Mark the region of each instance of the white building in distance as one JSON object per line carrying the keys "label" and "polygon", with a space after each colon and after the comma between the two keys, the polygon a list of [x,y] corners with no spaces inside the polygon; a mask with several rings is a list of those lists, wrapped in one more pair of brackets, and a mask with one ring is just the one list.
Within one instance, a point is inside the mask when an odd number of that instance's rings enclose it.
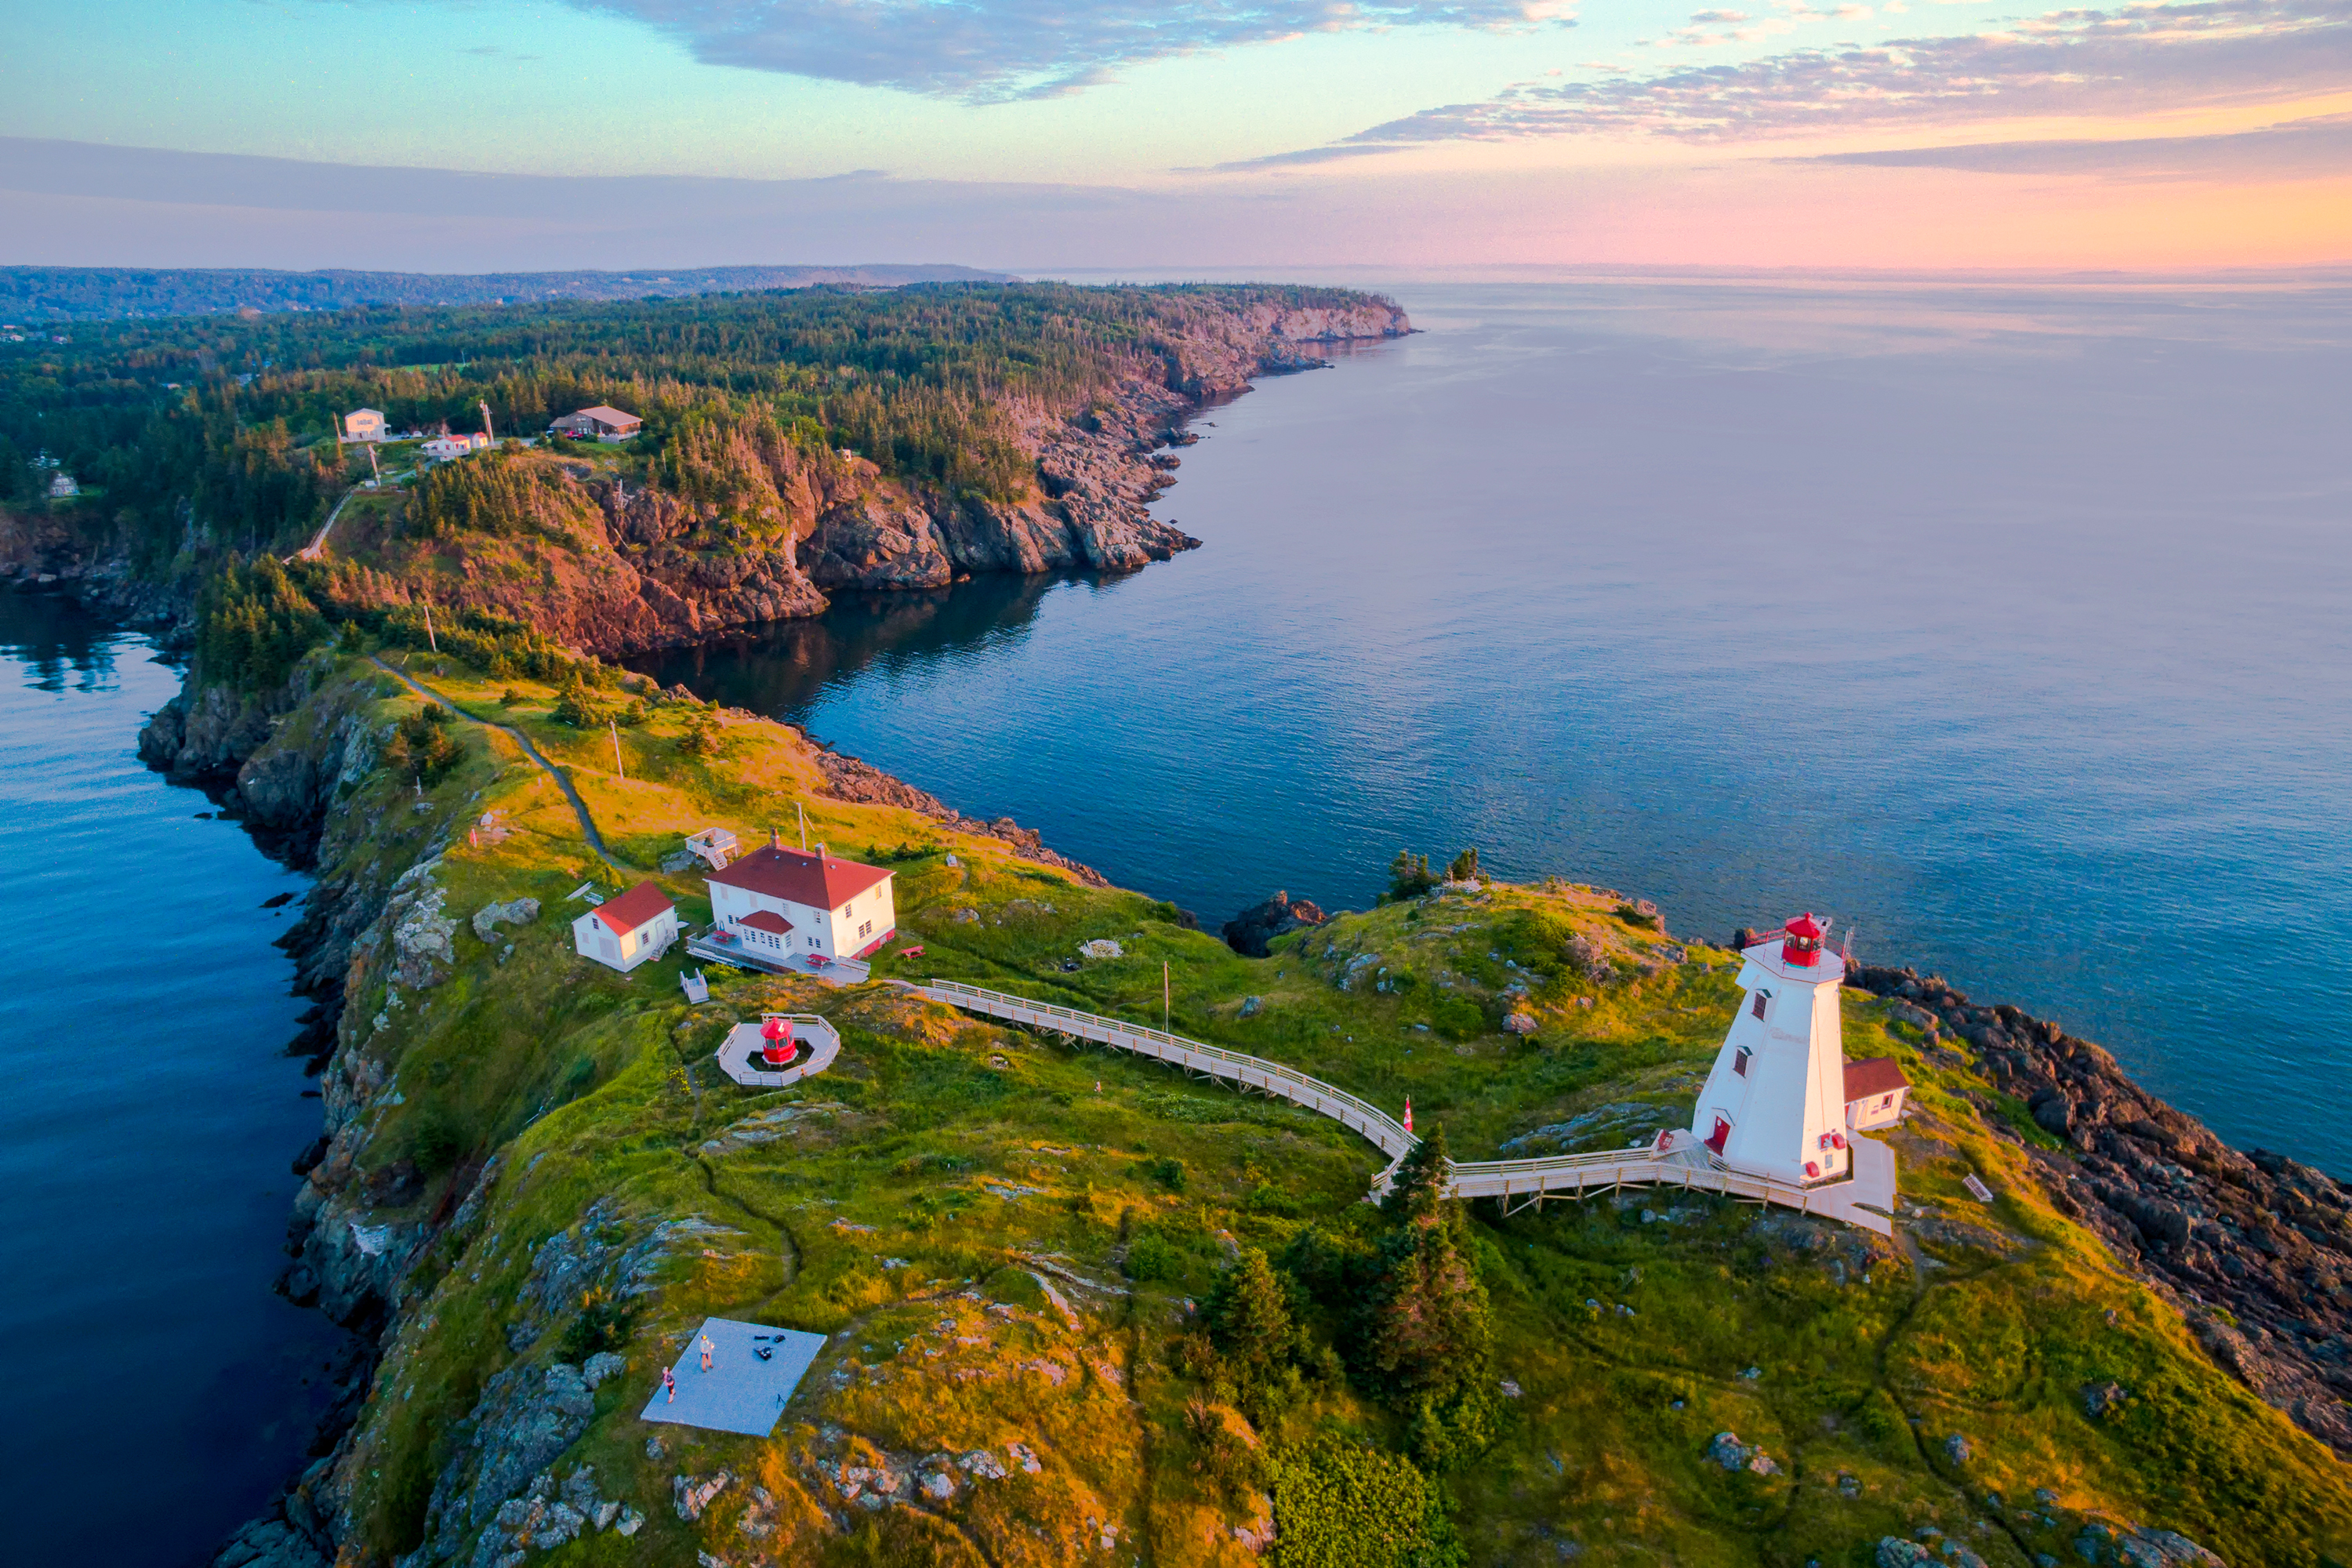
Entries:
{"label": "white building in distance", "polygon": [[1799,1186],[1845,1178],[1851,1172],[1840,994],[1844,961],[1822,946],[1823,929],[1809,913],[1789,921],[1780,934],[1746,949],[1737,983],[1745,995],[1697,1102],[1691,1131],[1730,1169]]}
{"label": "white building in distance", "polygon": [[782,847],[772,837],[770,844],[711,873],[707,879],[715,924],[735,934],[751,953],[779,960],[814,954],[829,959],[864,956],[895,935],[894,872],[830,856],[820,844],[814,853]]}
{"label": "white building in distance", "polygon": [[659,957],[678,937],[678,925],[673,902],[652,881],[642,881],[625,893],[582,914],[572,925],[578,953],[625,973],[649,959]]}
{"label": "white building in distance", "polygon": [[343,416],[341,440],[345,443],[381,443],[387,439],[386,419],[383,411],[368,408],[360,408]]}
{"label": "white building in distance", "polygon": [[449,460],[486,447],[490,444],[488,437],[479,432],[439,435],[425,442],[418,450],[425,458],[437,460]]}

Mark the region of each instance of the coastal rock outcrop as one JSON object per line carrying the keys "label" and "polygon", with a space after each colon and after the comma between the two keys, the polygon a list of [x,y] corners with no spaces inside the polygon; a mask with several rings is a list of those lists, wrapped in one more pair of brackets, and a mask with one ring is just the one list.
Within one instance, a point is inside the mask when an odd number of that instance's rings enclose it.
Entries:
{"label": "coastal rock outcrop", "polygon": [[1307,900],[1291,900],[1286,891],[1278,890],[1270,900],[1244,910],[1222,927],[1222,939],[1235,952],[1248,957],[1264,958],[1270,956],[1270,942],[1291,931],[1323,925],[1328,918],[1318,906]]}
{"label": "coastal rock outcrop", "polygon": [[1923,1031],[1930,1050],[1964,1047],[1999,1090],[2023,1106],[2036,1126],[2066,1144],[2066,1152],[2033,1151],[2059,1210],[2098,1233],[2123,1260],[2176,1304],[2215,1362],[2340,1455],[2352,1455],[2352,1194],[2328,1175],[2278,1153],[2231,1149],[2200,1121],[2140,1089],[2106,1051],[2013,1005],[1979,1005],[1939,978],[1904,969],[1864,966],[1847,983],[1889,1000],[1897,1016]]}

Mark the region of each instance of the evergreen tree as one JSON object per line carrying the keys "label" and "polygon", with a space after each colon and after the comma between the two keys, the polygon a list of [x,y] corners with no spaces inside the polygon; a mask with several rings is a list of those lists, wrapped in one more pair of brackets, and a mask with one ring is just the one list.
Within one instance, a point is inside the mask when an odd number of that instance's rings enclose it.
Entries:
{"label": "evergreen tree", "polygon": [[1444,1195],[1451,1168],[1442,1125],[1434,1126],[1401,1165],[1386,1205],[1404,1222],[1381,1246],[1383,1266],[1367,1344],[1369,1373],[1383,1397],[1408,1409],[1426,1399],[1447,1407],[1483,1389],[1492,1348],[1488,1298],[1475,1268],[1462,1205]]}
{"label": "evergreen tree", "polygon": [[1297,1340],[1286,1293],[1262,1249],[1245,1249],[1234,1266],[1222,1273],[1203,1310],[1212,1340],[1233,1372],[1235,1384],[1245,1399],[1263,1393],[1289,1365]]}
{"label": "evergreen tree", "polygon": [[1478,850],[1474,846],[1460,852],[1448,866],[1447,875],[1449,880],[1461,881],[1479,880],[1481,877]]}

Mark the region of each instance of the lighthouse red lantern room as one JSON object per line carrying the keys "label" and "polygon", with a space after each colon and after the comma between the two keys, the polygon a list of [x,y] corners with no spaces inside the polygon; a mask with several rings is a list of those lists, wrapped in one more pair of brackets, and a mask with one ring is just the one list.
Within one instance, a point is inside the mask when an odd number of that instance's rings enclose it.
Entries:
{"label": "lighthouse red lantern room", "polygon": [[769,1014],[763,1016],[761,1029],[765,1064],[772,1068],[782,1068],[789,1063],[795,1052],[792,1025],[782,1015]]}

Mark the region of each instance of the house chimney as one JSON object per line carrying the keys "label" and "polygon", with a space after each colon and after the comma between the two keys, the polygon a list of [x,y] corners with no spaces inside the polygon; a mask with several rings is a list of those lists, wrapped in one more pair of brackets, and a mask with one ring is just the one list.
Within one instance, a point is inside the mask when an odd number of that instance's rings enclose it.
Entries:
{"label": "house chimney", "polygon": [[772,826],[770,847],[772,849],[780,847],[780,833]]}

